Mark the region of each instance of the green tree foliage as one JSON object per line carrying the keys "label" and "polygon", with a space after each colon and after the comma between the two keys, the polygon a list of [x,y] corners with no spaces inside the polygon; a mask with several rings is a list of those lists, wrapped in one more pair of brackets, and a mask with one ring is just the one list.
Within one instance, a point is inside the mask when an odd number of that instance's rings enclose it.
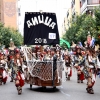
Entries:
{"label": "green tree foliage", "polygon": [[71,24],[71,26],[66,32],[63,37],[63,38],[71,43],[72,43],[72,41],[76,43],[78,43],[80,40],[83,44],[85,42],[88,34],[88,30],[90,32],[91,36],[95,36],[96,31],[95,26],[95,19],[90,15],[82,14],[84,15],[76,16],[76,17]]}
{"label": "green tree foliage", "polygon": [[23,37],[22,36],[18,31],[8,27],[4,27],[4,26],[1,22],[0,25],[0,43],[1,45],[5,45],[5,47],[9,47],[10,39],[11,39],[11,37],[14,42],[16,46],[18,46],[22,45],[23,41]]}
{"label": "green tree foliage", "polygon": [[97,42],[98,43],[100,44],[100,6],[98,7],[94,10],[95,14],[96,27],[97,33],[95,35]]}
{"label": "green tree foliage", "polygon": [[74,19],[72,19],[71,27],[69,27],[69,28],[63,36],[63,39],[67,40],[68,42],[72,43],[72,41],[76,43],[80,41],[83,43],[85,42],[87,38],[88,32],[90,32],[90,35],[94,37],[96,41],[96,43],[99,43],[100,45],[100,6],[98,7],[94,10],[94,15],[95,17],[92,16],[88,14],[84,14],[79,16],[74,17]]}

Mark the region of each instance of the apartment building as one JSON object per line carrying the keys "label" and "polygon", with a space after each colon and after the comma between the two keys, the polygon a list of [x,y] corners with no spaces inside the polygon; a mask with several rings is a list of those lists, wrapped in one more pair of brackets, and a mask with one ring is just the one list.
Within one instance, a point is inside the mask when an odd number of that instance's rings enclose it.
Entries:
{"label": "apartment building", "polygon": [[71,25],[72,15],[72,9],[70,7],[67,11],[66,16],[64,19],[64,28],[65,32]]}
{"label": "apartment building", "polygon": [[7,27],[11,27],[17,29],[17,0],[0,0],[0,22],[1,22]]}
{"label": "apartment building", "polygon": [[95,7],[100,5],[100,0],[80,0],[81,12],[81,14],[88,13],[89,13],[93,14],[93,10]]}
{"label": "apartment building", "polygon": [[65,33],[67,29],[71,26],[72,19],[76,19],[74,18],[78,15],[80,15],[80,0],[72,0],[71,2],[71,6],[68,10],[65,18],[64,17],[64,21],[62,25],[63,33]]}

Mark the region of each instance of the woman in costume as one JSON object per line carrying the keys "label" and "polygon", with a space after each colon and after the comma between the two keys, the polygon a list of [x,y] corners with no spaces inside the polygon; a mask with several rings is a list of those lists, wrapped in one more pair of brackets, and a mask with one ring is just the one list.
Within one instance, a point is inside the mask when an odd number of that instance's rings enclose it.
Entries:
{"label": "woman in costume", "polygon": [[22,60],[19,52],[17,52],[15,56],[14,63],[16,67],[15,68],[16,75],[15,78],[15,85],[18,91],[18,94],[21,94],[22,92],[22,88],[24,85],[24,78],[25,80],[24,74],[22,68]]}
{"label": "woman in costume", "polygon": [[0,53],[0,85],[2,85],[2,83],[6,84],[7,78],[7,73],[8,69],[7,62],[4,57],[4,54],[2,53]]}

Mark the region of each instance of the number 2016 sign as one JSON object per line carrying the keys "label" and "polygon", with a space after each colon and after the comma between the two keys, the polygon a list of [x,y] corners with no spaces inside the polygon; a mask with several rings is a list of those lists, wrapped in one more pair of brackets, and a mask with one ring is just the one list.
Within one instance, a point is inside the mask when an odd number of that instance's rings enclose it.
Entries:
{"label": "number 2016 sign", "polygon": [[42,43],[46,44],[47,42],[47,40],[46,39],[36,38],[35,37],[35,42],[36,44],[41,43]]}

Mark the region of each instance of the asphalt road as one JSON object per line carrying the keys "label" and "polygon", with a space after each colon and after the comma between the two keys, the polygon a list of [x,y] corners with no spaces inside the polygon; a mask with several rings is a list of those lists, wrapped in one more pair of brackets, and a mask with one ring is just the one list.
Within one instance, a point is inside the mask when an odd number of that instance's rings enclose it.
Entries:
{"label": "asphalt road", "polygon": [[46,90],[43,90],[43,88],[37,86],[33,86],[32,90],[30,90],[29,85],[30,84],[25,84],[24,88],[23,86],[23,91],[22,95],[18,95],[17,93],[16,86],[15,88],[14,83],[11,83],[9,78],[7,82],[5,85],[1,85],[0,88],[0,100],[100,100],[100,78],[97,77],[96,83],[94,87],[94,94],[88,94],[86,91],[86,81],[83,82],[85,83],[77,83],[76,71],[73,71],[73,76],[72,76],[70,81],[67,81],[63,82],[62,86],[57,87],[57,88],[54,92],[52,88],[53,87],[47,87]]}

